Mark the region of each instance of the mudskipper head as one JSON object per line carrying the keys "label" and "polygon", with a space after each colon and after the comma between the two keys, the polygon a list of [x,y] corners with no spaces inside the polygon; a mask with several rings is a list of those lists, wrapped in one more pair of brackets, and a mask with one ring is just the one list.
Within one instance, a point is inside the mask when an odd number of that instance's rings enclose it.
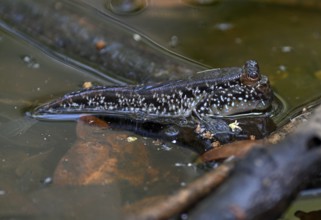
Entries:
{"label": "mudskipper head", "polygon": [[242,74],[240,78],[240,86],[244,88],[243,91],[241,88],[240,91],[242,92],[238,97],[238,102],[235,104],[240,107],[240,111],[246,111],[250,112],[261,111],[261,112],[267,110],[271,107],[273,96],[273,92],[270,86],[269,80],[266,75],[261,75],[258,63],[254,60],[247,60],[242,68]]}
{"label": "mudskipper head", "polygon": [[253,60],[248,60],[243,67],[243,72],[241,78],[241,83],[245,85],[253,88],[251,91],[251,98],[252,102],[254,105],[256,110],[265,110],[271,107],[273,96],[273,92],[270,85],[268,78],[264,75],[261,75],[260,72],[259,67],[257,62]]}
{"label": "mudskipper head", "polygon": [[231,80],[225,82],[220,91],[216,90],[215,94],[212,99],[212,110],[213,116],[232,116],[247,113],[260,113],[268,111],[271,107],[272,104],[273,94],[272,90],[270,86],[268,78],[264,75],[261,75],[260,72],[259,67],[257,62],[253,60],[249,60],[245,62],[243,67],[238,69],[239,75]]}

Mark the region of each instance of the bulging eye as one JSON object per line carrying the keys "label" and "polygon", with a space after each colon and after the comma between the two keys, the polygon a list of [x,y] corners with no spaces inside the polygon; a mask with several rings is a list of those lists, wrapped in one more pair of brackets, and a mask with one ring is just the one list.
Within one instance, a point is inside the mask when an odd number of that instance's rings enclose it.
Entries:
{"label": "bulging eye", "polygon": [[252,85],[261,79],[260,70],[259,72],[259,67],[258,63],[254,60],[250,60],[246,61],[243,67],[243,73],[241,79],[243,83],[248,85]]}
{"label": "bulging eye", "polygon": [[247,60],[244,66],[244,69],[248,79],[251,80],[259,80],[260,76],[258,63],[257,62],[253,60],[249,60],[248,62]]}
{"label": "bulging eye", "polygon": [[256,71],[251,71],[247,72],[247,77],[252,80],[258,80],[260,76],[258,72]]}

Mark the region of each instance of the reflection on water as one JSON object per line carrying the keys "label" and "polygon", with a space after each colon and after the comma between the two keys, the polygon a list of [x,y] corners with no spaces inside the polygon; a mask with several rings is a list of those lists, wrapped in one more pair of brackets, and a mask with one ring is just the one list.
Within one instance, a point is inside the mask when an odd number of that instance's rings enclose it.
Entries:
{"label": "reflection on water", "polygon": [[[73,145],[76,139],[75,127],[77,123],[69,122],[50,123],[46,122],[31,123],[24,118],[23,112],[27,109],[71,91],[79,89],[85,80],[102,84],[111,84],[105,80],[56,60],[16,37],[1,30],[0,35],[0,58],[1,62],[0,101],[1,112],[0,119],[0,214],[5,217],[18,215],[25,216],[43,215],[55,213],[61,217],[72,217],[69,215],[78,215],[89,219],[88,212],[103,216],[107,213],[103,208],[109,207],[108,211],[112,217],[120,217],[120,205],[128,200],[117,184],[106,187],[93,186],[81,187],[58,187],[53,184],[43,184],[45,179],[52,176],[59,161]],[[240,66],[246,59],[255,58],[260,62],[262,72],[268,75],[272,82],[273,87],[287,104],[287,110],[291,111],[297,107],[302,107],[310,100],[320,97],[321,81],[319,75],[321,69],[320,58],[321,49],[320,38],[320,13],[314,10],[280,7],[274,5],[252,4],[231,4],[226,1],[206,7],[202,7],[169,1],[151,1],[147,9],[130,17],[113,14],[119,19],[142,32],[160,44],[183,55],[214,67],[231,66]],[[181,175],[178,183],[160,184],[156,185],[154,191],[146,188],[142,191],[127,193],[132,200],[148,194],[167,193],[201,174],[202,172],[186,165],[192,161],[196,154],[169,142],[157,146],[154,139],[146,139],[146,148],[154,155],[151,159],[161,167]],[[112,14],[104,6],[107,2],[94,0],[86,4],[91,4],[103,13]],[[186,164],[182,168],[176,164]],[[94,204],[84,209],[88,203]],[[62,203],[61,198],[68,199]],[[76,201],[76,205],[71,205]]]}

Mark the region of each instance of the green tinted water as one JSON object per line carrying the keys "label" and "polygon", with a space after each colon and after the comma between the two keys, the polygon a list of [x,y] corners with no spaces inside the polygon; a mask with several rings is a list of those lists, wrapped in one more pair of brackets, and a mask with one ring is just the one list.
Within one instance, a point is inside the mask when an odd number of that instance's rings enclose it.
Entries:
{"label": "green tinted water", "polygon": [[273,4],[239,3],[235,1],[226,1],[205,7],[194,7],[171,1],[154,2],[147,10],[138,15],[118,18],[145,33],[157,42],[178,53],[213,67],[232,66],[242,65],[246,59],[255,59],[259,62],[262,73],[269,76],[274,90],[286,101],[289,111],[313,98],[320,97],[321,79],[320,75],[321,65],[320,61],[321,51],[320,42],[321,38],[319,17],[321,12],[317,9],[301,8],[278,6]]}

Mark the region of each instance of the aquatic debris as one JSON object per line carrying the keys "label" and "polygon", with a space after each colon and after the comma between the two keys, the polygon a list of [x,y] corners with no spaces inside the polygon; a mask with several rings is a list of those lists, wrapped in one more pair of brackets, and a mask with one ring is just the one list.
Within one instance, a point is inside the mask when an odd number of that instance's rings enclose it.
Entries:
{"label": "aquatic debris", "polygon": [[242,131],[242,129],[239,125],[239,123],[236,119],[234,122],[229,124],[230,129],[231,127],[232,132],[238,131],[236,130]]}
{"label": "aquatic debris", "polygon": [[33,57],[28,55],[23,55],[22,57],[21,55],[21,59],[27,66],[27,67],[35,69],[37,69],[41,66],[40,65],[36,59],[36,58]]}
{"label": "aquatic debris", "polygon": [[[177,55],[174,56],[165,49],[143,35],[138,33],[112,17],[105,14],[98,13],[94,8],[82,1],[61,0],[58,2],[54,0],[41,1],[31,0],[27,1],[21,0],[2,0],[0,6],[0,15],[1,25],[8,31],[22,36],[34,45],[36,45],[49,52],[52,56],[69,64],[86,69],[88,71],[97,74],[101,77],[117,84],[121,84],[142,82],[148,79],[155,82],[163,81],[169,78],[186,77],[198,71],[205,70],[204,66],[188,60]],[[147,0],[113,0],[108,3],[114,11],[130,13],[133,11],[141,10],[147,6]]]}
{"label": "aquatic debris", "polygon": [[137,140],[137,137],[130,136],[126,138],[127,142],[133,142]]}
{"label": "aquatic debris", "polygon": [[89,88],[93,87],[93,83],[88,81],[86,82],[84,82],[82,86],[84,89],[89,89]]}
{"label": "aquatic debris", "polygon": [[[320,173],[321,153],[321,140],[320,142],[321,129],[320,125],[315,121],[320,121],[321,111],[321,106],[308,123],[309,124],[301,125],[301,130],[296,133],[291,135],[283,142],[281,142],[277,145],[271,145],[257,148],[240,161],[238,160],[232,160],[226,161],[215,169],[210,171],[170,196],[160,198],[142,206],[139,204],[127,207],[128,219],[168,219],[181,213],[188,213],[188,218],[195,219],[214,219],[227,219],[231,220],[250,219],[276,219],[284,211],[286,207],[305,181],[319,171]],[[293,127],[290,122],[281,129],[282,133],[290,127]],[[265,173],[262,169],[269,169]],[[187,210],[191,207],[195,207],[191,210]],[[300,212],[298,215],[306,213]],[[293,126],[297,127],[297,123]]]}
{"label": "aquatic debris", "polygon": [[106,47],[107,43],[103,40],[98,40],[95,45],[97,50],[101,50]]}

